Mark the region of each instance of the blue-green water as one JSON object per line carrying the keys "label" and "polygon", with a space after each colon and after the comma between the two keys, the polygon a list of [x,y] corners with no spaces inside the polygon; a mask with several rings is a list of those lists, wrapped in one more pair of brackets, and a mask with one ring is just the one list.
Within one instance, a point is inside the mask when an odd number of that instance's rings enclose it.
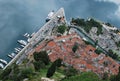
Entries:
{"label": "blue-green water", "polygon": [[21,39],[25,39],[24,38],[22,35],[27,32],[30,33],[31,33],[38,30],[45,22],[45,19],[48,13],[52,10],[57,10],[61,7],[64,7],[67,19],[68,20],[72,17],[81,17],[83,18],[94,17],[103,21],[109,22],[113,24],[118,27],[120,27],[120,19],[115,15],[114,14],[118,8],[118,6],[117,5],[113,3],[103,2],[97,2],[94,0],[0,0],[0,58],[6,59],[9,60],[7,56],[9,53],[13,52],[15,47],[19,46],[19,44],[17,44],[17,40]]}

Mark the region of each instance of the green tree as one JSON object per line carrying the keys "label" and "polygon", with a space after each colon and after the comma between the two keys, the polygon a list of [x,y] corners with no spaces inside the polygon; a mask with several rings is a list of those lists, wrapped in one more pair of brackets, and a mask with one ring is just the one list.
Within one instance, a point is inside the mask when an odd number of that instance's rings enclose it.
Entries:
{"label": "green tree", "polygon": [[30,78],[33,74],[33,69],[31,68],[24,68],[21,72],[20,76],[18,76],[22,79],[26,78]]}
{"label": "green tree", "polygon": [[119,56],[110,49],[108,51],[109,56],[114,59],[117,60],[119,60]]}
{"label": "green tree", "polygon": [[104,80],[108,80],[108,73],[105,72],[103,75],[102,79]]}
{"label": "green tree", "polygon": [[68,67],[64,72],[66,73],[63,73],[67,76],[65,77],[70,77],[78,74],[78,71],[72,67]]}
{"label": "green tree", "polygon": [[15,81],[20,81],[22,79],[17,76],[20,74],[20,70],[18,65],[14,63],[12,67],[12,72],[9,74],[11,74],[9,78],[10,80]]}
{"label": "green tree", "polygon": [[70,22],[76,24],[74,25],[85,26],[86,24],[84,19],[76,18],[77,19],[72,18],[72,22]]}
{"label": "green tree", "polygon": [[104,24],[107,24],[105,25],[112,27],[112,26],[109,22]]}
{"label": "green tree", "polygon": [[98,42],[98,40],[95,41],[95,46],[97,46]]}
{"label": "green tree", "polygon": [[118,48],[119,46],[120,48],[120,41],[116,42],[115,42]]}
{"label": "green tree", "polygon": [[84,19],[76,18],[75,20],[73,17],[71,23],[78,26],[82,27],[88,34],[89,32],[90,31],[92,27],[97,27],[98,31],[97,29],[97,35],[102,34],[102,25],[98,22],[95,20],[91,18],[90,20],[85,21]]}
{"label": "green tree", "polygon": [[60,25],[62,26],[58,26],[57,32],[62,34],[66,31],[67,27],[64,25]]}
{"label": "green tree", "polygon": [[40,61],[41,60],[41,56],[38,52],[34,52],[34,55],[33,53],[35,61]]}
{"label": "green tree", "polygon": [[62,59],[58,58],[60,59],[58,59],[53,63],[55,63],[57,67],[59,67],[63,64],[60,63],[62,63]]}
{"label": "green tree", "polygon": [[13,66],[13,70],[14,74],[18,74],[20,71],[19,66],[18,65],[14,63]]}
{"label": "green tree", "polygon": [[49,77],[53,76],[54,72],[55,74],[56,68],[57,68],[61,66],[62,59],[58,58],[60,59],[55,60],[52,64],[50,68],[48,70],[46,75],[49,79]]}
{"label": "green tree", "polygon": [[118,30],[113,30],[114,33],[119,33],[120,31],[120,30],[116,29]]}
{"label": "green tree", "polygon": [[72,51],[75,53],[78,48],[78,44],[76,42],[72,48]]}
{"label": "green tree", "polygon": [[91,30],[91,27],[97,27],[98,31],[97,29],[97,35],[102,34],[102,25],[98,22],[93,19],[90,19],[90,21],[86,21],[88,27],[89,26]]}
{"label": "green tree", "polygon": [[116,76],[117,75],[111,75],[110,77],[110,81],[117,81]]}
{"label": "green tree", "polygon": [[56,70],[56,63],[52,63],[51,67],[48,69],[46,76],[47,77],[49,78],[52,77]]}
{"label": "green tree", "polygon": [[7,69],[3,71],[0,75],[0,79],[3,79],[1,80],[6,81],[9,77],[9,75],[12,70],[9,66]]}
{"label": "green tree", "polygon": [[110,77],[110,81],[120,81],[120,66],[119,68],[119,73],[116,75],[114,75]]}
{"label": "green tree", "polygon": [[46,51],[40,51],[39,53],[35,52],[34,55],[35,62],[36,61],[41,61],[46,65],[48,65],[50,61],[49,57]]}
{"label": "green tree", "polygon": [[41,61],[36,61],[33,63],[36,71],[40,70],[40,69],[45,67],[45,64]]}
{"label": "green tree", "polygon": [[103,52],[99,49],[96,49],[95,52],[97,54],[99,54]]}

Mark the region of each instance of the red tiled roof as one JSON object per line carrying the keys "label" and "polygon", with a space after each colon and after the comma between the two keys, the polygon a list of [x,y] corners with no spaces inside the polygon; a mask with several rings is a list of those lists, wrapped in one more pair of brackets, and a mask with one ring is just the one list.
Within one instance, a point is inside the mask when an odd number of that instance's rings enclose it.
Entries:
{"label": "red tiled roof", "polygon": [[47,45],[50,47],[52,47],[56,45],[54,41],[50,41]]}
{"label": "red tiled roof", "polygon": [[[63,61],[69,64],[73,65],[73,67],[82,71],[85,71],[90,70],[96,73],[101,74],[102,74],[109,69],[113,74],[117,74],[118,72],[119,64],[112,59],[113,58],[107,57],[104,55],[98,55],[94,52],[95,50],[95,48],[93,46],[89,45],[85,45],[85,44],[82,40],[81,38],[77,37],[77,35],[75,34],[70,34],[70,35],[58,37],[55,38],[54,41],[50,41],[44,48],[46,50],[51,50],[51,53],[49,55],[51,61],[53,62],[57,59],[59,58],[63,59]],[[77,42],[79,45],[79,47],[77,51],[75,52],[77,53],[73,53],[72,49],[73,45]],[[105,64],[103,64],[105,60],[109,61],[111,64],[108,65],[108,67],[106,67],[106,70],[104,65]],[[41,48],[42,50],[43,45],[41,45],[37,47],[36,50],[36,51],[40,51]],[[80,68],[80,65],[84,65],[87,67],[85,68]],[[68,39],[63,42],[59,42],[58,40],[62,40],[64,39]],[[99,61],[94,61],[92,60],[96,59]],[[71,41],[69,38],[71,38],[72,37]],[[114,69],[113,66],[113,65],[115,65]],[[102,60],[99,59],[102,58]],[[74,36],[76,37],[73,37]],[[95,65],[96,64],[98,65]]]}
{"label": "red tiled roof", "polygon": [[35,48],[36,53],[37,52],[41,52],[39,51],[43,48],[44,44],[45,43],[41,44]]}

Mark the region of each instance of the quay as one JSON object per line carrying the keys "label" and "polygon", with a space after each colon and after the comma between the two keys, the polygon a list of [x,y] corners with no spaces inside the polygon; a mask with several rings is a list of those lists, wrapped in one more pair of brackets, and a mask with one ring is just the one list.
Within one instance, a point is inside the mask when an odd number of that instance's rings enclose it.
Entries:
{"label": "quay", "polygon": [[[66,18],[65,17],[64,9],[62,8],[60,8],[52,17],[46,24],[45,22],[45,25],[40,28],[34,35],[30,40],[30,41],[16,56],[2,69],[4,70],[9,66],[16,62],[18,64],[22,62],[22,59],[26,57],[26,55],[28,55],[30,51],[34,49],[34,45],[38,43],[38,42],[44,38],[45,38],[51,35],[52,31],[52,29],[58,25],[58,21],[57,23],[58,19],[58,16]],[[65,20],[66,22],[66,19]]]}

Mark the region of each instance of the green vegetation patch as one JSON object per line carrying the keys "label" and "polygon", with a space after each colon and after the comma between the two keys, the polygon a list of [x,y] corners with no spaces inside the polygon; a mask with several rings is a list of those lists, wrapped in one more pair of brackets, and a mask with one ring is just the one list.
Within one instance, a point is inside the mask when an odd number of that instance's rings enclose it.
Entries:
{"label": "green vegetation patch", "polygon": [[109,51],[108,49],[108,53],[110,57],[116,60],[120,61],[120,59],[119,55],[115,53],[110,49]]}
{"label": "green vegetation patch", "polygon": [[103,51],[99,49],[96,49],[95,52],[96,54],[100,54],[104,52]]}
{"label": "green vegetation patch", "polygon": [[59,26],[58,27],[57,32],[63,34],[66,30],[67,29],[66,25],[61,25]]}
{"label": "green vegetation patch", "polygon": [[78,71],[74,68],[70,66],[68,67],[64,70],[64,74],[66,77],[66,78],[77,75],[78,73]]}
{"label": "green vegetation patch", "polygon": [[113,26],[109,23],[105,23],[106,25],[111,27]]}
{"label": "green vegetation patch", "polygon": [[49,57],[46,51],[39,51],[41,52],[36,52],[33,54],[34,56],[35,61],[39,62],[37,61],[41,61],[46,65],[48,65],[50,61]]}
{"label": "green vegetation patch", "polygon": [[92,28],[93,27],[97,27],[98,31],[97,29],[97,35],[102,34],[102,25],[98,22],[93,19],[92,19],[85,21],[84,19],[76,18],[75,20],[73,17],[71,23],[75,25],[80,26],[88,33],[89,33]]}
{"label": "green vegetation patch", "polygon": [[78,47],[79,47],[77,43],[76,42],[72,48],[72,51],[75,53],[77,51]]}
{"label": "green vegetation patch", "polygon": [[60,59],[58,59],[54,61],[48,70],[46,75],[48,78],[52,77],[58,67],[62,66],[61,65],[62,60]]}
{"label": "green vegetation patch", "polygon": [[115,42],[118,48],[119,46],[120,48],[120,41],[116,42]]}
{"label": "green vegetation patch", "polygon": [[62,81],[103,81],[101,80],[100,79],[95,73],[91,72],[85,72],[83,73],[82,73],[79,75],[74,76],[61,80]]}

